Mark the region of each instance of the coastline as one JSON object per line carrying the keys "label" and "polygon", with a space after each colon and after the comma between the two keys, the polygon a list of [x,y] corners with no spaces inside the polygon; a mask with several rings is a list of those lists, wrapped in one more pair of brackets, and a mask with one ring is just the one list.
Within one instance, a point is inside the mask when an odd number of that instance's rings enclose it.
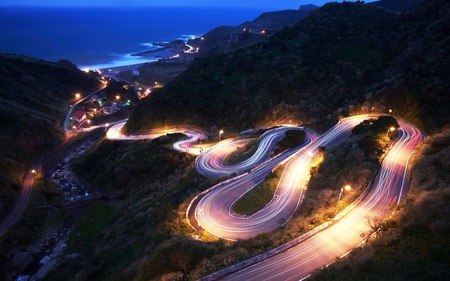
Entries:
{"label": "coastline", "polygon": [[113,63],[109,67],[107,64],[98,66],[81,67],[79,66],[80,69],[99,69],[102,73],[111,74],[115,73],[116,74],[122,71],[138,69],[142,65],[155,62],[162,60],[173,59],[179,57],[188,47],[185,42],[181,40],[177,40],[169,43],[154,43],[155,46],[159,46],[159,48],[151,50],[133,53],[126,55],[130,57],[136,58],[137,62],[128,63],[117,65]]}

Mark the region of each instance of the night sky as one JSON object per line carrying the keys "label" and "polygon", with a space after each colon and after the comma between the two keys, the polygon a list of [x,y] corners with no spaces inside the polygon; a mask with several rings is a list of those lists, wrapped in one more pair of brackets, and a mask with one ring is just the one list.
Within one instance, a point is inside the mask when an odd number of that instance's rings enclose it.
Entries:
{"label": "night sky", "polygon": [[256,7],[276,9],[298,9],[299,5],[310,4],[314,4],[320,6],[329,1],[321,0],[241,0],[154,0],[150,1],[146,0],[129,0],[125,1],[121,0],[52,0],[0,0],[0,6],[67,6],[71,7],[82,6],[128,6],[164,6],[168,7],[172,6],[209,7]]}

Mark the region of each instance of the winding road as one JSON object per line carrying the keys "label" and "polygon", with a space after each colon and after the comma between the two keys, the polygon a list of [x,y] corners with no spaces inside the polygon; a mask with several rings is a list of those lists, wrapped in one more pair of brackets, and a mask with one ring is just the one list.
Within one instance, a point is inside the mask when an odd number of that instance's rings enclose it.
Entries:
{"label": "winding road", "polygon": [[[307,141],[306,146],[288,152],[273,159],[247,175],[213,190],[205,194],[196,205],[195,212],[195,218],[199,226],[213,235],[226,239],[234,240],[251,238],[259,234],[271,231],[285,224],[296,210],[306,189],[310,169],[318,152],[317,148],[321,146],[332,145],[350,136],[352,128],[369,117],[367,114],[344,119],[337,125],[319,138],[313,132],[307,131]],[[239,215],[233,212],[233,205],[247,192],[263,180],[272,171],[281,164],[286,162],[286,167],[281,177],[273,198],[266,206],[256,213],[250,216]]]}
{"label": "winding road", "polygon": [[[288,126],[290,127],[281,127],[268,130],[258,138],[258,148],[249,158],[239,163],[232,165],[224,165],[223,163],[228,154],[234,151],[239,147],[244,146],[252,140],[250,139],[228,139],[224,140],[218,144],[212,149],[197,157],[195,165],[197,172],[205,176],[216,177],[228,176],[234,174],[239,174],[254,168],[268,160],[271,154],[277,145],[284,137],[286,131],[293,130],[305,130],[300,127]],[[305,144],[316,138],[316,135],[312,132],[310,132]]]}
{"label": "winding road", "polygon": [[[217,279],[234,280],[301,280],[309,276],[313,270],[323,267],[333,262],[338,258],[345,255],[363,242],[362,233],[368,233],[372,231],[367,221],[375,218],[382,219],[390,215],[392,211],[389,207],[397,204],[405,194],[408,162],[417,144],[423,140],[423,134],[413,126],[405,122],[399,121],[400,128],[377,174],[369,188],[361,197],[337,216],[334,222],[320,227],[321,231],[314,231],[310,235],[306,234],[306,238],[301,237],[265,254],[260,258],[255,258],[206,277],[201,280],[213,280]],[[314,153],[315,148],[321,145],[333,143],[345,136],[350,127],[361,121],[358,116],[348,120],[343,120],[331,130],[313,144],[302,150],[302,154]],[[228,222],[228,215],[224,221],[221,214],[211,213],[218,217],[220,222]]]}
{"label": "winding road", "polygon": [[[287,130],[304,128],[279,128],[270,130],[259,138],[259,147],[253,156],[239,164],[228,166],[223,165],[223,159],[233,150],[248,143],[249,139],[235,140],[225,140],[204,150],[192,146],[205,137],[200,130],[183,126],[151,131],[147,134],[125,136],[120,133],[125,121],[121,122],[111,127],[107,133],[107,138],[113,140],[130,140],[153,139],[166,134],[179,132],[187,135],[188,139],[176,142],[173,146],[176,150],[197,155],[196,170],[203,175],[219,177],[247,172],[235,178],[208,190],[195,198],[187,213],[188,218],[194,218],[198,225],[213,235],[230,240],[245,239],[276,229],[287,222],[300,204],[307,186],[311,166],[318,153],[318,147],[335,145],[349,136],[353,127],[372,116],[368,115],[359,115],[344,119],[320,137],[312,131],[305,130],[307,134],[306,143],[269,159],[270,154]],[[345,255],[363,242],[362,233],[368,233],[372,230],[366,221],[371,218],[385,218],[392,213],[390,206],[398,204],[406,193],[407,169],[409,159],[416,145],[423,140],[424,136],[421,132],[409,123],[399,121],[400,129],[372,183],[360,198],[335,217],[335,221],[319,227],[321,231],[315,230],[273,250],[260,256],[205,277],[203,280],[225,279],[232,280],[300,280],[309,276],[312,271],[332,263],[337,258]],[[250,216],[238,215],[232,211],[234,203],[252,188],[265,179],[266,176],[280,165],[286,165],[273,198],[264,208]],[[0,236],[16,222],[25,209],[30,196],[35,172],[31,168],[25,177],[20,196],[13,210],[0,225]],[[67,124],[63,127],[69,132]]]}

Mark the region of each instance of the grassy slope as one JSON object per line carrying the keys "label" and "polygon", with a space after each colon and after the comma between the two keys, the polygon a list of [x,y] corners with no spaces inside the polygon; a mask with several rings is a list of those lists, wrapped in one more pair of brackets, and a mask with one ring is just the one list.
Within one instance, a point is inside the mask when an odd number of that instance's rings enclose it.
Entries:
{"label": "grassy slope", "polygon": [[63,139],[62,123],[70,100],[77,91],[91,91],[97,87],[97,82],[93,79],[89,78],[82,72],[60,64],[47,62],[22,56],[0,54],[0,82],[2,86],[0,92],[0,207],[0,217],[6,214],[11,208],[18,190],[21,185],[23,174],[28,165],[35,161],[47,151],[56,146],[59,140]]}

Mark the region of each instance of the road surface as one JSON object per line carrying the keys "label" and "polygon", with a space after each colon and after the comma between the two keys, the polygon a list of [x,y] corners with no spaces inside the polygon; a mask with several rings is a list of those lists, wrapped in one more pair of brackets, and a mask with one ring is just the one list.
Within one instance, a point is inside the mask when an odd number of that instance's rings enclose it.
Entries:
{"label": "road surface", "polygon": [[[290,242],[294,247],[284,245],[280,249],[290,248],[277,254],[278,249],[272,250],[267,256],[272,256],[249,267],[245,267],[239,271],[221,279],[228,280],[301,280],[310,275],[313,270],[321,268],[333,262],[339,257],[345,255],[363,242],[362,233],[369,233],[371,229],[367,222],[368,219],[379,218],[383,219],[393,212],[389,207],[398,203],[405,194],[405,185],[407,178],[407,168],[409,159],[417,144],[423,140],[424,136],[419,130],[407,123],[399,121],[400,128],[394,141],[368,191],[360,198],[337,216],[335,222],[328,227],[305,240],[298,243]],[[207,276],[203,280],[213,280],[212,276]]]}
{"label": "road surface", "polygon": [[[196,159],[195,166],[196,171],[204,176],[217,177],[228,176],[234,174],[239,174],[252,169],[268,160],[279,141],[283,139],[286,131],[293,130],[304,130],[300,127],[295,127],[282,127],[269,130],[259,137],[258,142],[258,147],[254,154],[247,159],[239,163],[232,165],[224,165],[223,162],[227,155],[234,151],[239,147],[245,146],[252,139],[231,139],[223,140],[212,149],[207,151]],[[312,138],[306,138],[306,144],[310,142]],[[314,132],[310,132],[310,135],[315,138]]]}
{"label": "road surface", "polygon": [[[307,137],[314,141],[301,149],[293,152],[292,157],[278,157],[238,180],[230,182],[212,190],[203,196],[196,205],[195,212],[195,218],[198,225],[211,234],[221,238],[233,240],[250,238],[263,233],[271,231],[285,224],[296,210],[305,191],[309,176],[310,169],[318,152],[317,148],[321,146],[332,145],[351,135],[352,128],[367,118],[367,114],[345,119],[319,138],[311,132],[307,131]],[[286,167],[281,177],[273,198],[266,206],[256,213],[250,216],[239,215],[233,212],[233,205],[248,191],[262,181],[276,167],[288,159]]]}

